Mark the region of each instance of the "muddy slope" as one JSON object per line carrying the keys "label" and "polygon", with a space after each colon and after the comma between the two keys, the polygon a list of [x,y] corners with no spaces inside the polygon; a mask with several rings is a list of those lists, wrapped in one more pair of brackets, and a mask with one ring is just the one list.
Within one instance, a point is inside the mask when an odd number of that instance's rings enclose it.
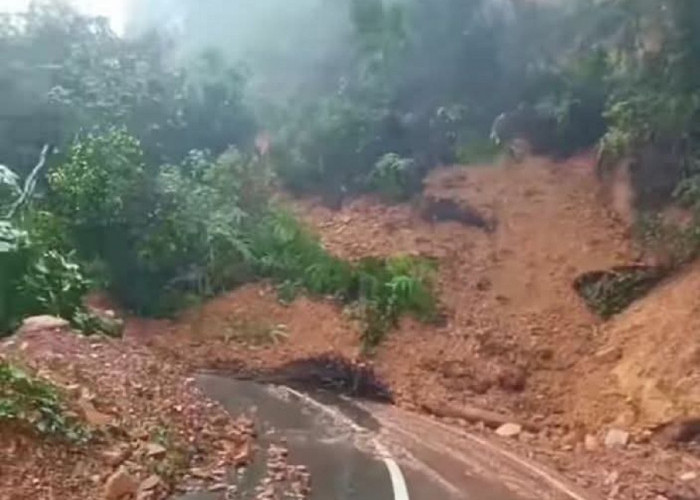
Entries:
{"label": "muddy slope", "polygon": [[670,280],[605,326],[601,333],[605,341],[597,356],[600,363],[587,362],[588,373],[581,383],[576,408],[581,418],[599,425],[615,422],[638,428],[652,428],[667,424],[676,419],[697,418],[700,414],[700,308],[697,292],[700,288],[700,267],[694,265],[676,278]]}
{"label": "muddy slope", "polygon": [[560,165],[533,158],[524,164],[444,169],[433,173],[427,183],[427,195],[469,205],[494,222],[492,232],[451,222],[431,224],[418,219],[412,206],[387,207],[369,200],[358,200],[337,213],[318,207],[304,207],[310,222],[320,231],[329,250],[352,259],[368,255],[417,254],[435,257],[440,263],[439,295],[447,310],[449,323],[440,329],[407,321],[380,350],[377,364],[403,400],[419,405],[428,398],[445,398],[493,407],[507,405],[511,411],[548,416],[569,406],[578,375],[574,369],[579,360],[596,352],[601,322],[588,311],[571,286],[578,275],[585,272],[627,264],[636,260],[623,228],[599,202],[591,163],[584,158]]}

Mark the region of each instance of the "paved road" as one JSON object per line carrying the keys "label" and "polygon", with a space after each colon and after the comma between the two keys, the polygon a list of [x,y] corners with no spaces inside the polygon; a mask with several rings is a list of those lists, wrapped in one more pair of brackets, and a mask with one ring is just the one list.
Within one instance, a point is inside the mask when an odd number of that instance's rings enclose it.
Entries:
{"label": "paved road", "polygon": [[[212,374],[198,376],[199,386],[212,398],[219,401],[233,414],[249,413],[255,407],[255,420],[260,423],[260,443],[263,447],[283,439],[287,441],[292,463],[307,465],[313,481],[313,500],[593,500],[569,486],[561,479],[535,465],[504,453],[480,438],[465,434],[418,415],[410,414],[389,406],[348,401],[325,393],[303,394],[285,387],[268,386]],[[242,499],[255,499],[253,491],[263,472],[263,464],[254,464],[237,483]],[[221,496],[203,493],[184,496],[180,500],[214,500]]]}

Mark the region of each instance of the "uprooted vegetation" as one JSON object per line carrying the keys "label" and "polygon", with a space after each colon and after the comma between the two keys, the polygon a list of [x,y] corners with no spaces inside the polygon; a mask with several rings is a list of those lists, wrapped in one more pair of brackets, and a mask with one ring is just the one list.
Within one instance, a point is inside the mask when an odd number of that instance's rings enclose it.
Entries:
{"label": "uprooted vegetation", "polygon": [[620,313],[635,301],[643,297],[667,275],[667,269],[645,266],[621,266],[609,270],[589,272],[578,277],[574,283],[574,287],[592,311],[604,319],[608,319],[614,315]]}

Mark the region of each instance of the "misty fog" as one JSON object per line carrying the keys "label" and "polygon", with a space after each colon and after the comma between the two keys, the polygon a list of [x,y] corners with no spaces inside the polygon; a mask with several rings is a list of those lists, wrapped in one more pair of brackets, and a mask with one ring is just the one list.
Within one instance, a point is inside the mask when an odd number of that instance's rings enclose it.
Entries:
{"label": "misty fog", "polygon": [[134,36],[154,29],[164,31],[174,38],[183,57],[188,58],[208,48],[218,49],[232,62],[243,63],[251,79],[251,88],[268,98],[285,99],[299,93],[310,93],[333,86],[352,56],[350,38],[353,29],[349,13],[349,2],[333,0],[156,0],[143,0],[132,4],[126,35]]}

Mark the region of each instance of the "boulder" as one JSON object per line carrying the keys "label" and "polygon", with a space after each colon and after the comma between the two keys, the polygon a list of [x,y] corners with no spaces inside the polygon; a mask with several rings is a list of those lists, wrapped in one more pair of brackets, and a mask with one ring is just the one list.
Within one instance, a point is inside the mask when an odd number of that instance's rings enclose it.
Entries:
{"label": "boulder", "polygon": [[502,425],[495,430],[496,434],[503,437],[509,437],[509,438],[518,436],[522,431],[522,427],[520,424],[512,423],[507,423]]}
{"label": "boulder", "polygon": [[24,319],[18,333],[32,333],[42,331],[49,331],[69,329],[71,324],[65,319],[48,315],[41,315],[39,316],[35,316]]}
{"label": "boulder", "polygon": [[628,432],[618,429],[610,429],[607,433],[605,437],[604,443],[607,448],[619,448],[624,447],[628,444],[630,436]]}
{"label": "boulder", "polygon": [[120,468],[108,478],[105,484],[103,496],[104,500],[119,500],[126,496],[132,496],[136,494],[139,484],[134,477],[130,474],[124,468]]}

